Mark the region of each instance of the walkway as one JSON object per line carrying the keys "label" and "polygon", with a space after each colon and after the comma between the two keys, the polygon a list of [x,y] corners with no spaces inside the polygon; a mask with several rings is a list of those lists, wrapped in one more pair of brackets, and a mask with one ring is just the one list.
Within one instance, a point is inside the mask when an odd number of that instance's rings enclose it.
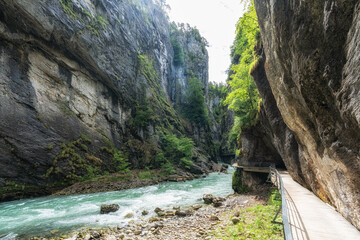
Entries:
{"label": "walkway", "polygon": [[290,225],[293,237],[294,240],[360,240],[360,232],[336,211],[331,207],[322,201],[311,192],[294,181],[287,172],[279,172],[283,180],[285,191]]}
{"label": "walkway", "polygon": [[233,166],[231,167],[243,169],[243,171],[249,172],[253,172],[268,173],[270,172],[270,166],[275,165],[270,163],[255,162],[251,163],[247,163],[247,165],[239,165],[237,162],[231,165]]}

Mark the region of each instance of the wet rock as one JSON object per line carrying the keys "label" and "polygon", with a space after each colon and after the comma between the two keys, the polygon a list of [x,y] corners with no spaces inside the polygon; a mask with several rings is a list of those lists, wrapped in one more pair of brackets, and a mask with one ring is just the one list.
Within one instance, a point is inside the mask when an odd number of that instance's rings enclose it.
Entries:
{"label": "wet rock", "polygon": [[164,211],[158,211],[157,214],[159,217],[162,217],[166,215]]}
{"label": "wet rock", "polygon": [[148,215],[149,212],[147,210],[143,210],[142,213],[143,216]]}
{"label": "wet rock", "polygon": [[124,218],[130,218],[134,217],[134,214],[133,213],[129,213],[125,215]]}
{"label": "wet rock", "polygon": [[134,235],[140,235],[142,232],[142,230],[136,230],[135,232],[134,230]]}
{"label": "wet rock", "polygon": [[103,214],[107,214],[109,213],[118,211],[120,207],[118,204],[103,204],[102,206],[101,204],[100,213]]}
{"label": "wet rock", "polygon": [[198,209],[202,208],[202,205],[194,205],[193,204],[192,209],[196,210],[200,210]]}
{"label": "wet rock", "polygon": [[158,208],[155,208],[154,212],[156,213],[160,212],[164,212],[163,211],[161,208],[157,207]]}

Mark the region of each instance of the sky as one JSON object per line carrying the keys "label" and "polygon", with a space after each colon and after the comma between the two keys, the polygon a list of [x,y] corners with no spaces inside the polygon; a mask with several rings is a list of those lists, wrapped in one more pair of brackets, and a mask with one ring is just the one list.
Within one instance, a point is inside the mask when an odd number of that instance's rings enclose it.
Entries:
{"label": "sky", "polygon": [[171,9],[168,13],[171,21],[174,21],[180,23],[188,23],[193,27],[197,26],[202,36],[206,38],[209,43],[210,47],[208,47],[209,57],[209,81],[214,82],[225,83],[227,76],[225,72],[230,67],[230,49],[235,37],[236,24],[238,20],[242,15],[244,11],[244,8],[240,0],[165,0]]}

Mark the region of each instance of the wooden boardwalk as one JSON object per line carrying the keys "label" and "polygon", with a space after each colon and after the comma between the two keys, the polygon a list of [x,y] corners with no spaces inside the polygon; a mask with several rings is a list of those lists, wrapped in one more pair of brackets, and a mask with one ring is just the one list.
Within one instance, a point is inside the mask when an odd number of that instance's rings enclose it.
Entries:
{"label": "wooden boardwalk", "polygon": [[241,165],[237,164],[239,163],[235,163],[231,165],[233,166],[231,167],[243,169],[243,171],[250,172],[268,173],[270,172],[270,170],[269,166],[255,166],[247,165],[248,166]]}
{"label": "wooden boardwalk", "polygon": [[291,230],[294,240],[360,240],[360,232],[341,215],[328,205],[322,201],[311,192],[294,181],[287,172],[280,172],[283,181],[287,203],[288,213]]}

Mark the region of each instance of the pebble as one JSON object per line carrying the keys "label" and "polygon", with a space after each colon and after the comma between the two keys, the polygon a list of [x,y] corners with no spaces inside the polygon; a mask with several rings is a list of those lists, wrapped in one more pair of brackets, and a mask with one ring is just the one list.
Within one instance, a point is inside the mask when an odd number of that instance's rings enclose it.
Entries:
{"label": "pebble", "polygon": [[[115,240],[113,239],[127,240],[134,239],[143,240],[163,240],[190,239],[188,240],[201,239],[206,240],[215,239],[215,232],[223,232],[229,224],[237,224],[240,220],[240,214],[239,210],[240,204],[244,204],[244,196],[239,196],[239,198],[232,196],[226,199],[220,208],[214,208],[213,206],[200,204],[191,206],[188,208],[172,207],[173,210],[156,208],[154,212],[161,212],[165,215],[163,218],[153,216],[149,219],[143,219],[129,222],[127,226],[120,226],[112,228],[104,228],[100,230],[91,229],[87,229],[82,234],[80,231],[78,238],[89,240],[94,239]],[[175,212],[184,214],[184,217],[172,216]],[[145,209],[140,214],[148,213]],[[68,235],[67,238],[71,237],[74,235]],[[90,233],[89,236],[84,233]],[[191,212],[192,215],[187,215]]]}
{"label": "pebble", "polygon": [[219,221],[220,220],[217,216],[213,215],[210,217],[210,221]]}

